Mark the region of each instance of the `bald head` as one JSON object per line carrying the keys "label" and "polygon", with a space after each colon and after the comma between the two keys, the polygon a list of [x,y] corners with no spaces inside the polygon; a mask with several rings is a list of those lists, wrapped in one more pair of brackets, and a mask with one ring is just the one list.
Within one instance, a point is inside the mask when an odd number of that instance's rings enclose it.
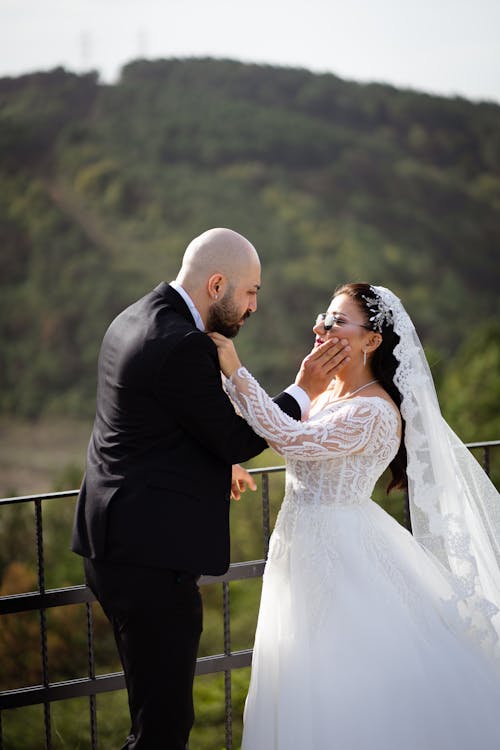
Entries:
{"label": "bald head", "polygon": [[208,279],[215,274],[222,274],[229,284],[238,283],[239,279],[251,268],[260,268],[260,263],[258,255],[252,244],[240,234],[232,230],[224,228],[214,228],[206,231],[191,241],[184,254],[182,264],[177,280],[189,293],[193,293],[205,285]]}
{"label": "bald head", "polygon": [[191,242],[185,251],[181,268],[176,280],[184,288],[191,298],[208,330],[217,330],[225,335],[234,336],[247,317],[257,309],[257,293],[260,287],[260,277],[261,269],[258,255],[252,244],[244,237],[235,231],[224,228],[215,228],[206,231]]}

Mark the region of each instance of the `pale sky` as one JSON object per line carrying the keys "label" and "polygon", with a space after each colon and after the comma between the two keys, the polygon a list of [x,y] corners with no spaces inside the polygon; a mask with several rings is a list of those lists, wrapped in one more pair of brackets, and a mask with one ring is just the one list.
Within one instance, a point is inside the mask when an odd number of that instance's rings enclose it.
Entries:
{"label": "pale sky", "polygon": [[331,72],[343,78],[359,81],[377,81],[449,96],[458,95],[475,100],[486,99],[500,102],[500,0],[247,0],[243,3],[236,0],[0,0],[0,77],[50,69],[61,65],[72,71],[98,70],[104,81],[115,81],[122,64],[139,57],[156,58],[206,56],[305,68],[319,72]]}

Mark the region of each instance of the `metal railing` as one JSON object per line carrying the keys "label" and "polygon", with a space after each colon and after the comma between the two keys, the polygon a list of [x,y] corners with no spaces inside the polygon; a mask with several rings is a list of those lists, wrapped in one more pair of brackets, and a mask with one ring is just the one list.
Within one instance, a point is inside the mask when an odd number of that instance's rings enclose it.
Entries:
{"label": "metal railing", "polygon": [[[89,697],[89,729],[92,750],[98,750],[98,738],[96,696],[101,693],[125,689],[125,680],[122,672],[97,675],[95,671],[94,654],[94,622],[92,604],[94,597],[89,588],[81,585],[47,590],[45,581],[44,537],[42,515],[42,503],[50,500],[76,497],[78,490],[73,490],[0,499],[0,511],[8,505],[33,503],[34,509],[38,587],[36,592],[14,594],[0,597],[0,615],[12,615],[34,611],[39,612],[40,649],[42,682],[38,685],[29,686],[0,692],[0,750],[4,750],[2,723],[2,711],[34,705],[43,705],[45,750],[52,750],[53,746],[51,719],[51,702],[80,697]],[[222,587],[224,636],[223,643],[223,653],[199,658],[197,662],[196,675],[224,672],[225,714],[225,745],[227,750],[233,749],[232,694],[231,674],[233,669],[251,666],[252,649],[232,651],[230,621],[230,582],[261,577],[264,570],[270,535],[270,513],[269,474],[285,471],[283,466],[252,469],[250,473],[262,476],[262,525],[264,549],[264,559],[235,563],[231,565],[227,573],[222,577],[204,576],[199,580],[201,585],[220,583]],[[87,677],[51,683],[49,673],[47,609],[83,603],[86,609],[87,647]],[[491,449],[500,446],[499,440],[467,444],[470,449],[481,449],[483,466],[489,474]],[[407,507],[404,512],[405,520],[409,519]]]}

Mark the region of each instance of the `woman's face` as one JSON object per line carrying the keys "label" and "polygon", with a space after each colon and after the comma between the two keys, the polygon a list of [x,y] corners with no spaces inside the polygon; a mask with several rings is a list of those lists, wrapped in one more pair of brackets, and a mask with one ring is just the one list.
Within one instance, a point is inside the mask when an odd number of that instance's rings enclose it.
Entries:
{"label": "woman's face", "polygon": [[[352,357],[358,351],[362,350],[362,345],[368,341],[372,333],[363,314],[355,300],[346,294],[341,294],[334,297],[328,308],[325,319],[321,320],[319,315],[313,330],[316,335],[316,346],[333,338],[347,339],[352,351]],[[331,323],[331,328],[325,330],[325,322],[329,327]]]}

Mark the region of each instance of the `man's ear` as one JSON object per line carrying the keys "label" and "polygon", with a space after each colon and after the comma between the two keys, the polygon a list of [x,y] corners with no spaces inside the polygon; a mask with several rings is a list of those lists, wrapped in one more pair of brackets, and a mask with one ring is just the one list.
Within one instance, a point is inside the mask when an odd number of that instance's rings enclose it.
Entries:
{"label": "man's ear", "polygon": [[215,300],[222,296],[223,296],[225,288],[225,279],[223,275],[219,273],[215,273],[210,276],[207,282],[207,291],[210,299]]}

